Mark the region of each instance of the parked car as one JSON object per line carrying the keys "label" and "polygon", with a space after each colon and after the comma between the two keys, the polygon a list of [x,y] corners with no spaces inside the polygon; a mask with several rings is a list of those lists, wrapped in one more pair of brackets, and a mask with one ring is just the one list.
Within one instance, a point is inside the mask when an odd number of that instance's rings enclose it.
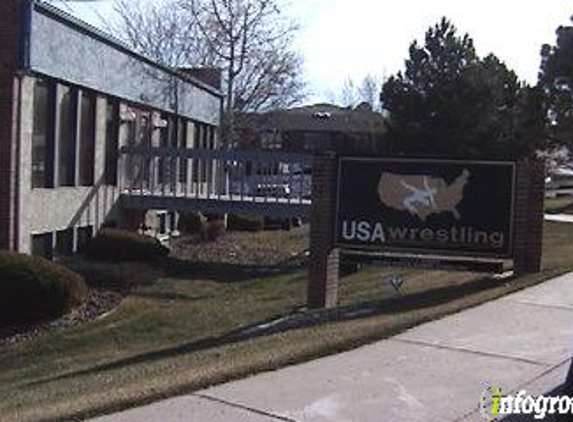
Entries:
{"label": "parked car", "polygon": [[257,184],[252,192],[254,196],[270,197],[281,198],[288,198],[291,193],[291,187],[287,184]]}

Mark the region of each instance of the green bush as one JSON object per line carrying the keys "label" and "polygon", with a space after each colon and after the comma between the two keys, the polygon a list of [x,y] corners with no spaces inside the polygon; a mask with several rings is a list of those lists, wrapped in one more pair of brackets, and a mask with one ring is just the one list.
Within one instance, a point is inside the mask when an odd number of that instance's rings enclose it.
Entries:
{"label": "green bush", "polygon": [[203,233],[203,239],[209,241],[214,241],[224,234],[226,230],[225,228],[225,224],[223,220],[211,220],[206,224],[205,229]]}
{"label": "green bush", "polygon": [[192,212],[180,213],[179,224],[179,231],[183,233],[189,234],[202,233],[204,229],[207,222],[207,218],[200,213]]}
{"label": "green bush", "polygon": [[227,229],[231,231],[261,231],[264,227],[264,218],[260,217],[249,216],[233,214],[229,214],[227,222]]}
{"label": "green bush", "polygon": [[27,322],[40,319],[56,317],[64,314],[84,301],[87,295],[87,287],[82,277],[69,269],[40,257],[29,256],[6,251],[0,251],[0,318],[1,324]]}
{"label": "green bush", "polygon": [[156,239],[151,237],[142,235],[135,232],[115,229],[102,229],[88,244],[84,251],[85,258],[95,260],[115,262],[126,261],[155,261],[169,253],[169,250]]}
{"label": "green bush", "polygon": [[274,218],[266,217],[264,220],[264,229],[267,230],[271,229],[276,230],[280,229],[285,230],[289,230],[292,228],[292,224],[291,219],[287,218]]}

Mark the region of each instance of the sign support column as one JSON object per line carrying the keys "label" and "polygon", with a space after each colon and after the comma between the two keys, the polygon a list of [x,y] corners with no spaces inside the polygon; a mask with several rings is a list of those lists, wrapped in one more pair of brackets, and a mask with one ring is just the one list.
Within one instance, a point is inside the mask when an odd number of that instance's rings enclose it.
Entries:
{"label": "sign support column", "polygon": [[517,162],[514,228],[514,273],[518,274],[538,273],[541,269],[543,226],[544,182],[544,161],[537,159],[527,159]]}
{"label": "sign support column", "polygon": [[338,163],[337,156],[333,153],[327,152],[314,155],[312,161],[312,197],[310,231],[310,258],[307,302],[309,309],[330,308],[337,306],[338,293],[340,250],[334,247],[334,235]]}

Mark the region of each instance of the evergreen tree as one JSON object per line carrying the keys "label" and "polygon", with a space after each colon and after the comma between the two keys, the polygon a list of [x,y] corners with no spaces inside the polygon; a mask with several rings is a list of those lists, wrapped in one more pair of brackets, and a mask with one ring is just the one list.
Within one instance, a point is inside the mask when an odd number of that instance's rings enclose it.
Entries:
{"label": "evergreen tree", "polygon": [[490,55],[482,59],[477,56],[472,40],[467,34],[459,36],[455,27],[444,17],[439,23],[427,31],[424,45],[420,46],[416,41],[411,44],[405,70],[390,78],[383,86],[381,97],[384,108],[389,113],[389,128],[386,151],[391,153],[432,156],[489,157],[517,157],[531,154],[540,144],[543,139],[543,119],[540,96],[537,91],[520,82],[516,74],[495,56]]}

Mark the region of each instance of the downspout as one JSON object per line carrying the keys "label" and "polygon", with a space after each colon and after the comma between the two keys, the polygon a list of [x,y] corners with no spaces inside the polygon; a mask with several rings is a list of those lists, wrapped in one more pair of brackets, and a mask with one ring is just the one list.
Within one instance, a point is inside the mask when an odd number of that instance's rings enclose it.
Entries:
{"label": "downspout", "polygon": [[33,7],[34,7],[35,0],[23,0],[21,6],[22,8],[21,13],[22,25],[20,29],[20,65],[22,70],[27,71],[30,69],[31,60],[31,40]]}
{"label": "downspout", "polygon": [[30,62],[32,15],[34,4],[34,0],[23,0],[21,4],[21,12],[20,18],[22,23],[20,27],[20,70],[14,76],[14,81],[13,92],[17,93],[17,97],[12,106],[13,114],[12,145],[13,143],[12,155],[14,174],[12,183],[13,197],[12,239],[12,249],[18,253],[20,250],[20,241],[21,191],[20,187],[21,181],[21,149],[22,127],[22,112],[23,78],[25,73],[29,71],[30,67]]}
{"label": "downspout", "polygon": [[21,142],[22,112],[23,74],[17,73],[14,79],[14,92],[17,92],[17,98],[13,106],[13,112],[15,115],[13,120],[15,126],[12,131],[13,147],[12,155],[14,172],[13,189],[14,194],[13,199],[13,217],[12,222],[13,226],[12,230],[13,236],[13,251],[20,252],[20,223],[21,205],[20,196],[21,168],[20,164],[21,158]]}

